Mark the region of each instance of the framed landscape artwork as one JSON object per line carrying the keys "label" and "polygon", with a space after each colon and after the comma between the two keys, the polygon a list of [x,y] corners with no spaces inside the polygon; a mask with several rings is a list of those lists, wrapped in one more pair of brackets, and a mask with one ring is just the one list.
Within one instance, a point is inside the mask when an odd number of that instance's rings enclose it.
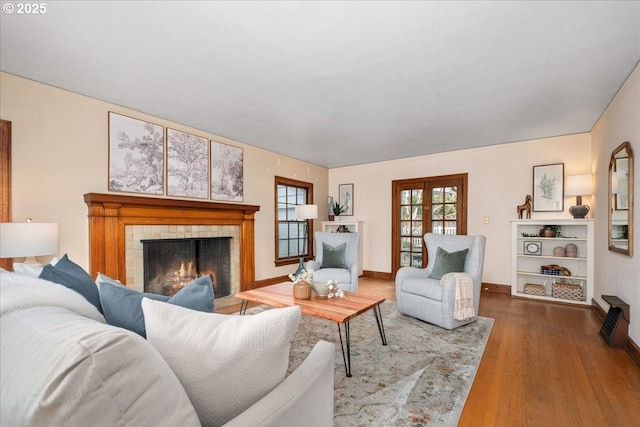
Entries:
{"label": "framed landscape artwork", "polygon": [[533,168],[533,211],[563,211],[564,198],[564,163],[535,166]]}
{"label": "framed landscape artwork", "polygon": [[211,140],[211,199],[215,200],[238,201],[243,201],[243,150],[241,148]]}
{"label": "framed landscape artwork", "polygon": [[354,184],[339,184],[339,204],[345,207],[345,211],[340,215],[350,216],[354,216],[354,197],[353,199],[354,191]]}
{"label": "framed landscape artwork", "polygon": [[109,166],[108,187],[109,191],[118,191],[160,195],[164,195],[164,127],[155,124],[114,113],[109,111]]}
{"label": "framed landscape artwork", "polygon": [[209,188],[209,140],[205,138],[172,129],[167,129],[167,196],[173,196],[203,198],[208,198]]}

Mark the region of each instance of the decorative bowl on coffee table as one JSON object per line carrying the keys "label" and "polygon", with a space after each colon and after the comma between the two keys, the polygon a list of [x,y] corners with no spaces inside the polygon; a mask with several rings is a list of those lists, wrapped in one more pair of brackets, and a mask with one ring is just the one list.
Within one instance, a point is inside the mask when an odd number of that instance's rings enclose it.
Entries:
{"label": "decorative bowl on coffee table", "polygon": [[325,282],[315,282],[311,284],[311,286],[313,290],[318,296],[322,296],[325,297],[329,294],[330,290],[329,283]]}

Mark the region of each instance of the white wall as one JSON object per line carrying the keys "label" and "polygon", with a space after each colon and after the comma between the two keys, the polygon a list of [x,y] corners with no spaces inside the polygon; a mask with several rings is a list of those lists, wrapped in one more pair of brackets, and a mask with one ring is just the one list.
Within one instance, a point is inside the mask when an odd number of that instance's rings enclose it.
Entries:
{"label": "white wall", "polygon": [[[354,218],[364,221],[364,230],[366,242],[364,257],[364,270],[391,272],[391,182],[395,180],[460,173],[468,173],[468,234],[483,234],[487,236],[487,242],[484,281],[497,284],[510,284],[511,219],[517,218],[516,206],[523,203],[526,195],[532,193],[532,166],[564,162],[566,175],[590,173],[591,139],[588,133],[477,148],[378,163],[329,170],[329,195],[337,195],[339,184],[354,183]],[[567,209],[576,202],[573,196],[564,199],[565,212],[532,212],[532,218],[572,218]],[[591,198],[583,196],[583,203],[589,204]],[[483,217],[489,217],[489,224],[483,224]]]}
{"label": "white wall", "polygon": [[[256,215],[256,280],[289,274],[296,265],[276,268],[274,264],[274,179],[276,175],[314,183],[314,200],[319,202],[319,214],[326,219],[326,206],[328,171],[323,168],[162,119],[0,72],[0,118],[12,122],[12,214],[14,222],[19,222],[28,216],[39,222],[58,222],[60,227],[60,255],[66,253],[83,267],[88,268],[88,231],[87,208],[82,195],[91,192],[106,193],[108,174],[108,112],[112,111],[244,148],[244,204],[258,205],[262,208]],[[45,263],[50,257],[40,257]]]}
{"label": "white wall", "polygon": [[[603,308],[608,309],[608,304],[601,299],[601,295],[616,295],[631,305],[631,313],[630,336],[636,344],[640,344],[640,259],[640,204],[640,178],[638,174],[640,157],[640,64],[632,73],[600,119],[592,131],[592,159],[596,177],[596,214],[603,220],[596,222],[595,235],[597,243],[595,251],[595,292],[596,300]],[[608,198],[608,188],[607,181],[609,161],[612,151],[625,141],[630,141],[634,155],[634,175],[635,179],[634,192],[635,207],[633,220],[634,228],[633,246],[635,254],[631,257],[609,251],[606,244],[608,236],[607,220]]]}

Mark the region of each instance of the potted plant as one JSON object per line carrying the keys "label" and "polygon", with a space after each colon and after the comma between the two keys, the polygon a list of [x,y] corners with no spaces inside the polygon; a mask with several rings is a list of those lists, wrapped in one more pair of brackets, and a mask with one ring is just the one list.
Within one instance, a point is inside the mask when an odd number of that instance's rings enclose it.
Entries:
{"label": "potted plant", "polygon": [[337,202],[336,202],[333,207],[333,214],[337,217],[339,216],[346,211],[346,206],[342,205],[342,206]]}
{"label": "potted plant", "polygon": [[546,225],[545,227],[540,230],[539,236],[542,237],[562,237],[562,226],[558,225]]}

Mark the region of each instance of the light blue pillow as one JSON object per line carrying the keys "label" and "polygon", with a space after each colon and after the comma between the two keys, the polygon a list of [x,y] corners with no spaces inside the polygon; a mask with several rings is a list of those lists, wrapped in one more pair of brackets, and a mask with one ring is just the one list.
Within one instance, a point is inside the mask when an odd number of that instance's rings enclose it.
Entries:
{"label": "light blue pillow", "polygon": [[445,274],[453,272],[464,272],[466,257],[469,250],[465,249],[460,251],[452,252],[448,252],[440,247],[437,247],[436,258],[434,266],[428,278],[441,279]]}
{"label": "light blue pillow", "polygon": [[334,247],[326,243],[323,243],[323,247],[322,262],[321,268],[348,268],[345,261],[346,242],[341,244]]}
{"label": "light blue pillow", "polygon": [[152,293],[141,293],[110,281],[100,281],[100,298],[105,318],[107,323],[133,331],[146,338],[145,325],[141,302],[144,297],[155,300],[161,301],[191,309],[206,312],[214,312],[214,294],[212,281],[210,276],[204,276],[195,280],[183,288],[170,298],[166,296]]}
{"label": "light blue pillow", "polygon": [[63,285],[81,294],[102,313],[102,308],[98,289],[95,282],[84,269],[70,260],[66,253],[55,265],[47,264],[43,269],[39,277],[46,280]]}

